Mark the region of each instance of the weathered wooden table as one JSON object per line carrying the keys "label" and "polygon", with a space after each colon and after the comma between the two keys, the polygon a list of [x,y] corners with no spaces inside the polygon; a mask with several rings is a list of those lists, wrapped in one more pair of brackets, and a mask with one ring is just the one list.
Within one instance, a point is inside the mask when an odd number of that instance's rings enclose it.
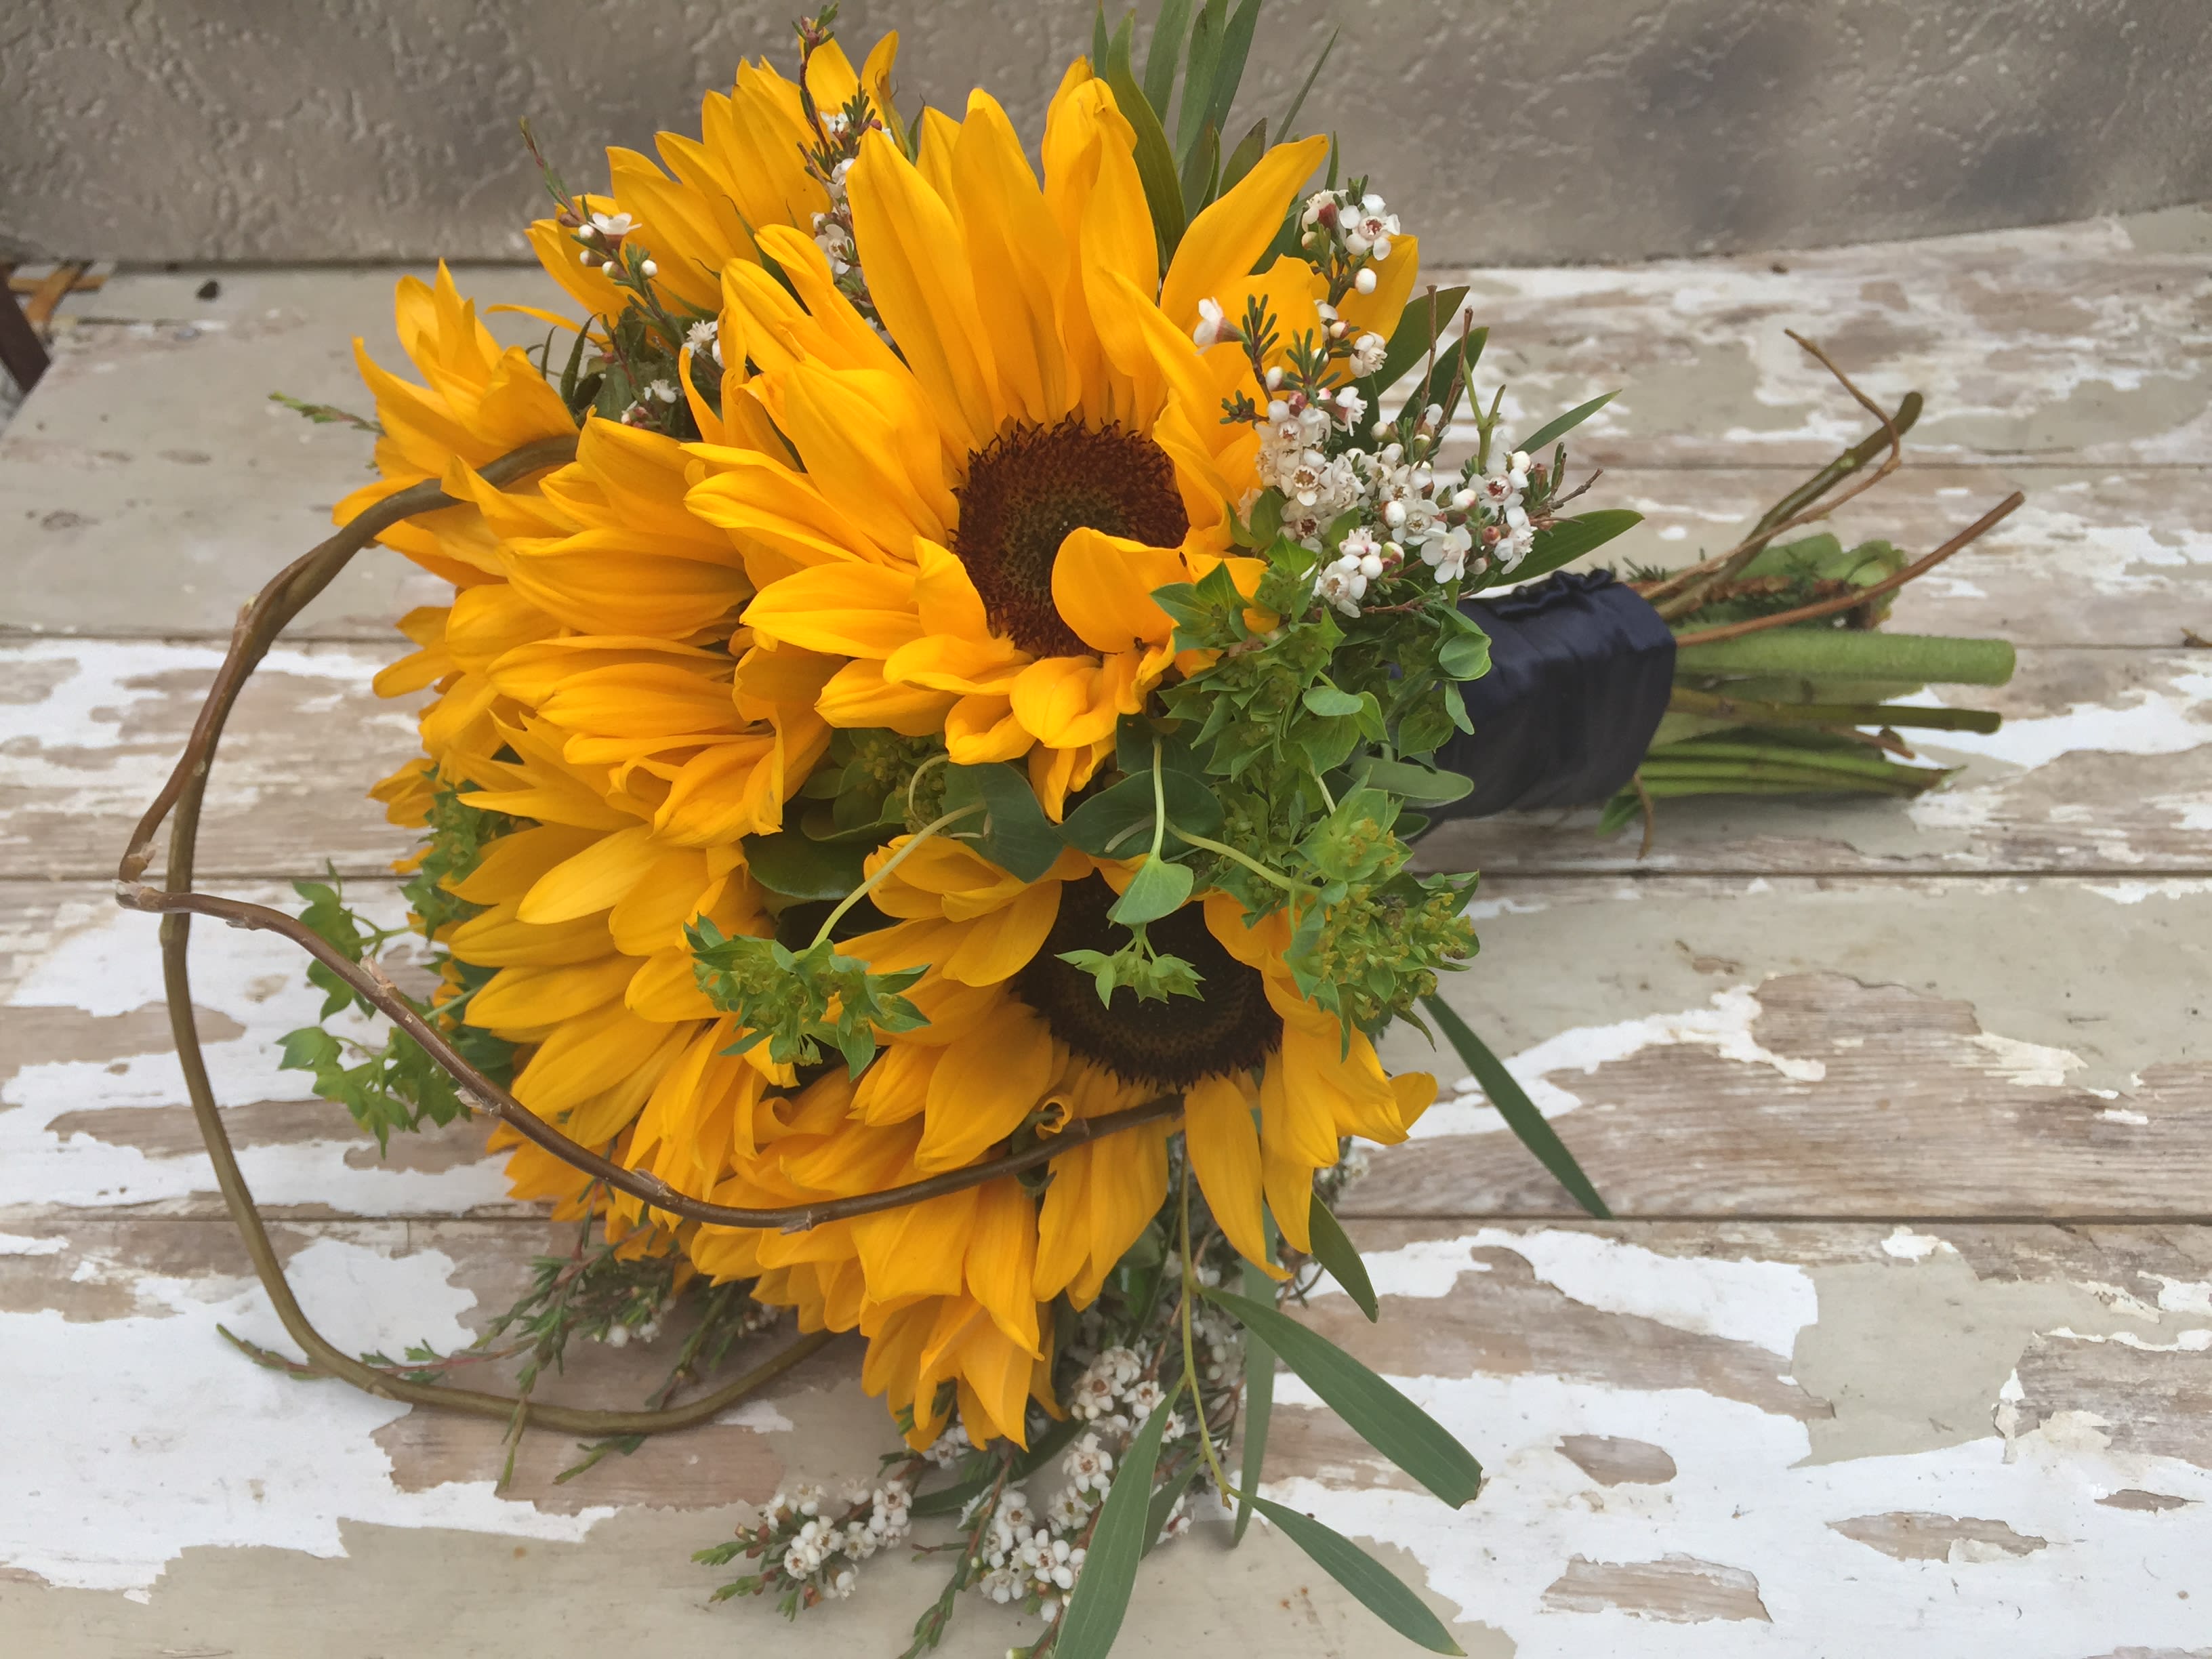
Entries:
{"label": "weathered wooden table", "polygon": [[[1680,559],[1716,545],[1860,422],[1781,331],[1814,334],[1880,395],[1928,393],[1911,466],[1845,526],[1923,550],[2015,486],[2027,508],[1901,600],[1900,628],[2008,634],[2022,648],[2000,734],[1949,739],[1960,776],[1921,801],[1668,806],[1651,857],[1573,820],[1483,825],[1442,850],[1484,869],[1484,955],[1451,994],[1504,1050],[1624,1218],[1588,1224],[1472,1093],[1447,1099],[1347,1201],[1386,1306],[1379,1328],[1326,1295],[1311,1316],[1419,1398],[1482,1456],[1490,1486],[1461,1514],[1407,1489],[1285,1378],[1268,1471],[1277,1495],[1380,1546],[1480,1654],[2112,1656],[2212,1655],[2212,211],[1895,246],[1611,270],[1483,271],[1474,289],[1518,404],[1541,416],[1624,383],[1583,448],[1608,470],[1596,496],[1650,514],[1632,555]],[[70,316],[54,369],[0,441],[9,637],[0,652],[0,1626],[8,1653],[203,1656],[550,1655],[617,1646],[893,1654],[939,1569],[889,1562],[791,1636],[760,1606],[708,1607],[711,1576],[686,1559],[786,1479],[862,1473],[889,1438],[842,1345],[726,1419],[555,1486],[568,1443],[528,1437],[513,1486],[495,1494],[501,1431],[255,1370],[214,1328],[282,1341],[214,1195],[167,1042],[149,920],[115,910],[107,880],[127,828],[179,743],[240,598],[320,533],[331,501],[360,478],[365,441],[276,411],[265,391],[356,404],[345,344],[357,330],[388,356],[388,273],[229,273],[210,302],[192,276],[124,276]],[[195,937],[202,1024],[233,1132],[313,1311],[356,1347],[457,1343],[511,1297],[546,1225],[507,1200],[472,1131],[375,1148],[273,1062],[273,1039],[312,1013],[295,959],[275,941],[204,927]],[[402,844],[359,796],[409,740],[409,715],[368,693],[396,612],[436,592],[391,559],[362,559],[262,670],[227,743],[201,861],[207,885],[264,896],[330,861],[372,891]],[[1395,1644],[1279,1537],[1229,1553],[1205,1533],[1152,1559],[1127,1652],[1382,1654]],[[633,1400],[659,1371],[654,1354],[599,1348],[572,1367],[559,1397]],[[1035,1626],[968,1605],[949,1650],[994,1654]]]}

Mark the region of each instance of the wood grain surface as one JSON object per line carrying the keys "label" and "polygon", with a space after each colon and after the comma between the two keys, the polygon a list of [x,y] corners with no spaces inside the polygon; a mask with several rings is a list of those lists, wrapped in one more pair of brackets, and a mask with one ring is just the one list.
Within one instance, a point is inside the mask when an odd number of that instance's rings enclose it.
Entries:
{"label": "wood grain surface", "polygon": [[[1959,771],[1917,802],[1668,803],[1649,858],[1576,814],[1451,829],[1424,849],[1431,865],[1480,869],[1481,956],[1448,990],[1577,1153],[1621,1218],[1584,1220],[1451,1064],[1413,1141],[1380,1152],[1341,1206],[1382,1297],[1378,1325],[1323,1285],[1300,1314],[1393,1378],[1475,1449],[1489,1483],[1457,1514],[1412,1490],[1285,1374],[1267,1465],[1270,1494],[1369,1541],[1480,1656],[2179,1659],[2212,1652],[2212,247],[2170,217],[1750,259],[1472,274],[1475,303],[1525,421],[1626,386],[1583,435],[1601,500],[1646,513],[1624,556],[1677,562],[1725,544],[1802,471],[1862,431],[1860,416],[1781,331],[1810,331],[1885,400],[1915,386],[1929,399],[1908,467],[1836,527],[1924,550],[2016,487],[2028,507],[1899,601],[1896,627],[2016,640],[2013,684],[1936,695],[2004,712],[2002,732],[1924,750]],[[766,1607],[708,1606],[713,1576],[687,1561],[783,1483],[866,1474],[890,1437],[841,1343],[717,1422],[558,1482],[572,1443],[532,1433],[500,1492],[501,1429],[255,1370],[216,1330],[283,1342],[218,1203],[169,1049],[150,921],[116,910],[106,884],[125,833],[173,757],[244,593],[308,542],[364,459],[358,434],[267,414],[266,391],[357,404],[343,344],[389,317],[389,272],[263,271],[229,276],[214,307],[173,278],[124,273],[64,319],[54,370],[0,440],[0,507],[15,572],[0,641],[0,1391],[12,1418],[0,1489],[0,1650],[110,1656],[565,1653],[604,1642],[890,1656],[939,1580],[937,1562],[878,1561],[856,1598],[787,1631]],[[194,935],[195,1004],[234,1137],[313,1315],[349,1348],[465,1344],[562,1237],[507,1194],[471,1125],[376,1149],[273,1059],[317,1001],[279,941],[207,927]],[[434,594],[389,558],[351,572],[261,670],[224,744],[202,845],[208,884],[270,902],[330,862],[380,912],[404,841],[360,794],[408,750],[412,712],[370,692],[398,611]],[[1391,1638],[1267,1528],[1232,1553],[1206,1528],[1152,1559],[1121,1651],[1287,1656],[1381,1653]],[[659,1380],[666,1342],[580,1353],[550,1397],[628,1404]],[[964,1606],[945,1652],[1000,1654],[1035,1622]],[[1416,1034],[1399,1033],[1393,1065],[1436,1065]],[[464,284],[504,298],[518,274],[478,270]]]}

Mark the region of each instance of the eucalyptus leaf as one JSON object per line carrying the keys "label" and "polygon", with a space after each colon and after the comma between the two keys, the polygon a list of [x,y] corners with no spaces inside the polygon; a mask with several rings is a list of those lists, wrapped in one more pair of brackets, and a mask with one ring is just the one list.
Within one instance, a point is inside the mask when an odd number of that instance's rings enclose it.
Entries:
{"label": "eucalyptus leaf", "polygon": [[1321,1335],[1270,1305],[1216,1288],[1201,1292],[1261,1337],[1349,1425],[1378,1451],[1455,1509],[1476,1496],[1481,1482],[1481,1466],[1443,1426],[1395,1388]]}
{"label": "eucalyptus leaf", "polygon": [[1172,1395],[1156,1407],[1125,1451],[1090,1539],[1085,1564],[1060,1621],[1054,1650],[1056,1659],[1106,1659],[1120,1631],[1146,1547],[1155,1469],[1166,1422],[1176,1399]]}
{"label": "eucalyptus leaf", "polygon": [[1218,192],[1224,194],[1235,188],[1265,155],[1267,148],[1267,125],[1264,118],[1248,131],[1222,165]]}
{"label": "eucalyptus leaf", "polygon": [[805,901],[842,900],[864,880],[864,861],[873,843],[864,842],[824,842],[813,840],[801,832],[787,830],[775,835],[745,838],[743,843],[747,870],[762,886],[785,897]]}
{"label": "eucalyptus leaf", "polygon": [[1065,845],[1057,828],[1047,818],[1025,776],[1008,764],[996,763],[975,766],[948,765],[945,769],[944,804],[948,811],[981,802],[987,809],[980,820],[963,820],[951,832],[966,839],[993,862],[1024,881],[1036,881],[1051,867]]}
{"label": "eucalyptus leaf", "polygon": [[1200,139],[1211,106],[1215,74],[1228,19],[1227,0],[1208,0],[1194,19],[1188,52],[1183,90],[1178,108],[1175,134],[1176,153],[1186,161]]}
{"label": "eucalyptus leaf", "polygon": [[1170,104],[1190,23],[1190,0],[1164,0],[1146,50],[1143,88],[1148,105],[1164,118]]}
{"label": "eucalyptus leaf", "polygon": [[1464,681],[1480,678],[1489,671],[1492,650],[1488,634],[1462,611],[1447,611],[1444,614],[1443,636],[1438,643],[1437,665],[1450,679]]}
{"label": "eucalyptus leaf", "polygon": [[1589,1213],[1600,1219],[1612,1219],[1612,1212],[1556,1133],[1504,1065],[1441,996],[1424,997],[1424,1006],[1515,1134]]}
{"label": "eucalyptus leaf", "polygon": [[1356,1248],[1336,1218],[1316,1194],[1312,1200],[1309,1217],[1312,1254],[1371,1322],[1378,1321],[1379,1304],[1370,1277]]}
{"label": "eucalyptus leaf", "polygon": [[1109,913],[1109,919],[1127,927],[1153,921],[1171,914],[1188,900],[1194,886],[1194,873],[1188,867],[1163,858],[1147,858]]}
{"label": "eucalyptus leaf", "polygon": [[1251,1501],[1261,1513],[1371,1612],[1396,1632],[1430,1651],[1448,1656],[1465,1653],[1431,1608],[1406,1584],[1347,1538],[1310,1516],[1281,1504],[1256,1497]]}
{"label": "eucalyptus leaf", "polygon": [[1329,685],[1316,685],[1304,692],[1302,701],[1310,712],[1327,719],[1360,714],[1365,706],[1361,696]]}
{"label": "eucalyptus leaf", "polygon": [[1438,806],[1462,798],[1473,791],[1474,780],[1465,775],[1400,761],[1370,757],[1355,761],[1351,768],[1353,780],[1417,804]]}
{"label": "eucalyptus leaf", "polygon": [[1277,126],[1279,142],[1288,142],[1295,137],[1294,124],[1303,105],[1327,62],[1340,33],[1340,28],[1332,28],[1332,33]]}
{"label": "eucalyptus leaf", "polygon": [[[1129,857],[1149,850],[1155,805],[1154,777],[1149,769],[1091,798],[1069,814],[1061,829],[1067,843],[1099,857]],[[1222,811],[1218,796],[1195,775],[1163,765],[1158,792],[1166,805],[1170,827],[1166,850],[1181,851],[1184,845],[1173,833],[1179,823],[1200,835],[1210,835],[1221,827]]]}
{"label": "eucalyptus leaf", "polygon": [[1510,574],[1516,582],[1545,574],[1604,544],[1641,522],[1643,514],[1627,509],[1605,509],[1559,520],[1536,533],[1530,553]]}
{"label": "eucalyptus leaf", "polygon": [[1261,0],[1243,0],[1227,23],[1212,81],[1206,122],[1218,131],[1224,130],[1240,83],[1255,30]]}
{"label": "eucalyptus leaf", "polygon": [[1580,424],[1617,397],[1617,390],[1595,398],[1559,416],[1522,441],[1518,447],[1534,455]]}
{"label": "eucalyptus leaf", "polygon": [[[1252,1495],[1262,1474],[1271,1413],[1276,1355],[1260,1334],[1248,1328],[1245,1332],[1243,1370],[1245,1389],[1243,1443],[1238,1482],[1240,1489],[1231,1542],[1241,1542],[1252,1513]],[[1271,1304],[1275,1293],[1273,1282],[1259,1267],[1247,1261],[1241,1264],[1243,1294],[1257,1302]],[[1276,1235],[1273,1215],[1262,1212],[1270,1256],[1273,1256]]]}
{"label": "eucalyptus leaf", "polygon": [[1164,265],[1181,240],[1186,226],[1183,190],[1177,178],[1174,155],[1154,108],[1137,82],[1130,62],[1131,20],[1127,20],[1110,40],[1104,76],[1114,94],[1116,106],[1135,131],[1134,161],[1153,221]]}

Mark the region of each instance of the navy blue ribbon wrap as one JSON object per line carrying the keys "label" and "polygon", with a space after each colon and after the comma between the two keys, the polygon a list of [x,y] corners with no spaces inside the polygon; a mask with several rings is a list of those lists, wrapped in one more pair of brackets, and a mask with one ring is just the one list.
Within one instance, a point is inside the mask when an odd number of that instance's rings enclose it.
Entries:
{"label": "navy blue ribbon wrap", "polygon": [[1491,636],[1491,667],[1485,676],[1460,687],[1474,731],[1455,735],[1436,756],[1437,764],[1474,778],[1474,790],[1461,800],[1429,811],[1436,821],[1483,817],[1503,811],[1602,803],[1630,782],[1667,708],[1675,659],[1674,635],[1651,605],[1605,570],[1561,572],[1499,595],[1467,599],[1461,608]]}

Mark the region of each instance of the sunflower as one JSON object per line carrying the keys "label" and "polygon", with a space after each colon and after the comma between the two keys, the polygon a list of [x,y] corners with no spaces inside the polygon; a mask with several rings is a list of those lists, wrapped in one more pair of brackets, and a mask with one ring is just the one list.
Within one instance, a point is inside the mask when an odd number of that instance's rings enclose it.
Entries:
{"label": "sunflower", "polygon": [[[909,995],[931,1015],[929,1026],[886,1037],[886,1049],[855,1090],[854,1115],[872,1124],[921,1121],[913,1162],[924,1173],[965,1166],[1029,1122],[1042,1129],[1177,1095],[1189,1167],[1218,1224],[1248,1260],[1266,1263],[1262,1197],[1293,1248],[1305,1249],[1312,1174],[1337,1162],[1340,1136],[1398,1143],[1436,1093],[1427,1074],[1385,1075],[1370,1041],[1300,994],[1285,963],[1291,923],[1281,914],[1248,927],[1242,905],[1224,893],[1206,894],[1149,926],[1153,945],[1194,965],[1201,994],[1143,1004],[1125,987],[1103,1004],[1091,975],[1061,959],[1066,952],[1115,949],[1127,934],[1107,914],[1133,868],[1067,851],[1039,881],[1021,883],[955,840],[938,837],[918,848],[872,890],[876,908],[901,920],[843,947],[879,971],[928,964]],[[1054,1159],[1038,1224],[1035,1291],[1043,1300],[1066,1291],[1083,1307],[1166,1197],[1168,1122],[1160,1120],[1079,1145]],[[901,839],[873,856],[876,870],[907,844]]]}
{"label": "sunflower", "polygon": [[[758,264],[758,231],[768,226],[813,227],[814,216],[830,207],[828,193],[805,162],[816,140],[805,113],[799,83],[783,76],[764,60],[741,62],[729,94],[709,92],[702,100],[699,137],[669,132],[657,134],[656,145],[666,173],[649,157],[620,147],[608,149],[610,191],[580,198],[580,204],[604,229],[588,254],[633,243],[656,264],[656,283],[678,301],[711,314],[717,306],[722,270],[732,259]],[[890,82],[899,38],[891,32],[880,39],[857,73],[835,40],[823,41],[808,57],[804,85],[817,112],[843,112],[864,91],[874,115],[897,131]],[[549,217],[532,222],[527,236],[547,273],[592,316],[617,316],[629,299],[602,270],[603,258],[580,256],[573,226]]]}
{"label": "sunflower", "polygon": [[[1254,386],[1252,362],[1239,346],[1194,344],[1201,303],[1263,296],[1285,342],[1321,327],[1314,271],[1289,255],[1250,275],[1278,234],[1293,193],[1327,151],[1322,138],[1276,146],[1191,224],[1164,273],[1127,123],[1107,87],[1079,60],[1051,105],[1039,183],[1002,108],[978,90],[963,122],[931,125],[919,167],[884,133],[867,134],[845,184],[874,311],[899,347],[894,354],[839,291],[823,250],[794,232],[763,228],[756,238],[787,281],[741,262],[724,268],[720,335],[726,357],[757,370],[724,397],[756,402],[792,454],[698,447],[710,474],[690,493],[692,511],[737,537],[759,591],[744,614],[757,639],[851,659],[826,684],[817,707],[830,724],[941,733],[961,764],[1026,758],[1037,792],[1054,817],[1111,750],[1114,730],[1176,662],[1171,622],[1150,597],[1162,585],[1200,578],[1229,556],[1234,506],[1258,487],[1256,434],[1219,416],[1224,396]],[[1416,260],[1409,246],[1392,263],[1390,292],[1355,297],[1379,319],[1401,302]],[[1257,580],[1255,561],[1233,559],[1243,587]]]}
{"label": "sunflower", "polygon": [[[686,1231],[685,1246],[695,1266],[716,1279],[756,1279],[756,1300],[796,1308],[802,1329],[858,1330],[867,1341],[863,1385],[911,1419],[910,1443],[924,1447],[943,1430],[945,1386],[975,1444],[999,1437],[1026,1443],[1026,1405],[1032,1397],[1058,1415],[1050,1385],[1050,1325],[1031,1286],[1036,1244],[1036,1203],[1016,1178],[1006,1178],[878,1214],[833,1221],[799,1232],[702,1226]],[[919,1122],[881,1127],[855,1119],[854,1081],[839,1067],[792,1096],[771,1100],[751,1118],[759,1145],[713,1193],[718,1202],[778,1206],[860,1195],[918,1178]]]}

